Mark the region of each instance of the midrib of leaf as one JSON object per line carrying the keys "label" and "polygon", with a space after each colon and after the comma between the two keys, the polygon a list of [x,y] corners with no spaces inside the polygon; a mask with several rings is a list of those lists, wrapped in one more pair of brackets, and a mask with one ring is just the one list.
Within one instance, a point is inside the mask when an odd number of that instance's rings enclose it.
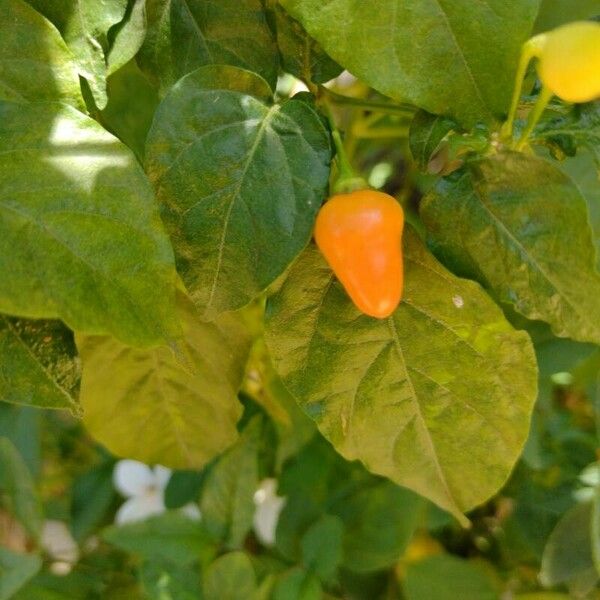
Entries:
{"label": "midrib of leaf", "polygon": [[426,438],[430,451],[430,455],[448,499],[456,512],[461,513],[461,511],[456,504],[453,493],[451,491],[442,466],[439,460],[433,439],[429,431],[424,417],[422,413],[418,397],[407,366],[394,319],[393,315],[387,321],[397,353],[410,388],[414,408]]}
{"label": "midrib of leaf", "polygon": [[[568,294],[564,291],[562,291],[559,285],[555,281],[535,259],[529,250],[523,246],[510,230],[485,202],[484,198],[484,194],[479,192],[475,186],[473,186],[473,196],[478,200],[480,204],[489,215],[491,220],[505,235],[522,254],[524,256],[528,258],[528,262],[551,286],[560,297],[563,298],[583,322],[589,326],[589,321],[587,317],[576,304],[573,304]],[[536,315],[543,319],[543,315],[539,315],[536,310]]]}
{"label": "midrib of leaf", "polygon": [[245,178],[259,146],[272,118],[279,110],[279,106],[275,105],[270,108],[265,116],[263,121],[258,129],[256,136],[248,153],[247,158],[238,183],[233,193],[226,213],[221,237],[218,250],[217,263],[209,297],[207,304],[207,308],[211,307],[216,291],[217,285],[221,270],[222,262],[229,223],[234,205],[240,194]]}
{"label": "midrib of leaf", "polygon": [[[172,430],[176,443],[187,460],[189,465],[193,465],[193,460],[191,451],[185,442],[177,425],[177,416],[173,413],[178,410],[173,405],[171,397],[166,393],[165,386],[165,382],[162,373],[161,364],[161,360],[158,355],[159,349],[152,352],[155,367],[153,374],[156,379],[160,396],[163,398],[162,406],[172,425]],[[185,423],[185,417],[181,420]],[[182,417],[181,413],[179,416]]]}
{"label": "midrib of leaf", "polygon": [[15,330],[9,320],[2,316],[0,317],[12,335],[25,350],[35,363],[42,371],[46,376],[48,380],[52,383],[59,393],[65,397],[70,405],[75,408],[79,408],[75,400],[51,375],[46,368],[40,361],[38,357],[34,354],[32,350],[19,335],[17,330]]}
{"label": "midrib of leaf", "polygon": [[196,20],[190,8],[187,0],[181,0],[183,5],[191,20],[206,51],[210,62],[214,62],[214,58],[206,40],[204,34]]}

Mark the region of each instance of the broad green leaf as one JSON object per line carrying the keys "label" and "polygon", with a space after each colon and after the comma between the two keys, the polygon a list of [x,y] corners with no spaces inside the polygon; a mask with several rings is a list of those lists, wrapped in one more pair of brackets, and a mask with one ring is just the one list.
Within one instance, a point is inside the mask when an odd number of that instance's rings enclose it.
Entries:
{"label": "broad green leaf", "polygon": [[6,437],[0,437],[0,495],[7,503],[8,507],[16,519],[20,521],[28,533],[35,538],[39,537],[41,531],[43,515],[39,498],[31,475],[24,461],[12,443]]}
{"label": "broad green leaf", "polygon": [[344,524],[344,545],[343,566],[356,572],[368,572],[389,568],[396,563],[407,547],[419,522],[422,512],[423,502],[417,495],[388,481],[376,481],[334,503],[330,510],[341,518]]}
{"label": "broad green leaf", "polygon": [[569,583],[580,588],[588,588],[580,591],[587,593],[594,587],[600,575],[595,569],[592,549],[591,526],[594,503],[589,502],[577,505],[569,510],[561,519],[552,533],[545,548],[541,567],[540,580],[544,586],[551,587],[561,584]]}
{"label": "broad green leaf", "polygon": [[28,0],[32,5],[54,23],[61,33],[67,45],[75,57],[80,75],[86,79],[98,108],[103,109],[107,102],[106,86],[107,68],[107,58],[109,50],[108,32],[114,26],[120,23],[124,18],[127,10],[128,0]]}
{"label": "broad green leaf", "polygon": [[127,11],[122,21],[109,31],[110,49],[107,58],[107,75],[112,75],[136,56],[142,45],[145,39],[147,26],[146,21],[146,0],[129,0]]}
{"label": "broad green leaf", "polygon": [[79,107],[83,106],[76,66],[73,57],[55,27],[22,0],[0,0],[0,88],[0,98],[7,100],[59,100]]}
{"label": "broad green leaf", "polygon": [[223,542],[227,548],[233,549],[240,548],[251,527],[255,509],[253,498],[259,483],[258,478],[259,420],[254,420],[247,426],[238,442],[220,457],[206,478],[200,503],[201,511],[206,528],[215,538]]}
{"label": "broad green leaf", "polygon": [[255,573],[249,557],[242,552],[233,552],[220,557],[206,569],[203,579],[203,599],[208,600],[250,600],[257,590]]}
{"label": "broad green leaf", "polygon": [[269,301],[266,339],[281,378],[324,435],[347,460],[360,459],[370,471],[382,475],[429,498],[465,522],[462,513],[485,501],[502,486],[521,452],[526,439],[537,386],[537,373],[532,346],[526,333],[514,331],[495,304],[474,283],[454,277],[432,258],[411,228],[405,233],[405,299],[389,319],[375,320],[359,313],[330,271],[321,255],[311,246],[294,265],[280,291]]}
{"label": "broad green leaf", "polygon": [[471,600],[499,600],[499,595],[486,575],[467,561],[448,555],[440,555],[431,557],[409,566],[403,583],[403,587],[407,600]]}
{"label": "broad green leaf", "polygon": [[322,581],[327,581],[334,577],[342,561],[343,551],[343,544],[344,524],[340,518],[332,515],[324,515],[311,526],[304,535],[301,543],[302,547],[303,563],[310,572],[316,574]]}
{"label": "broad green leaf", "polygon": [[276,28],[276,37],[282,63],[282,69],[305,81],[317,84],[326,82],[338,76],[342,71],[342,67],[330,58],[316,41],[310,37],[299,22],[291,18],[279,4],[275,4],[274,9]]}
{"label": "broad green leaf", "polygon": [[181,77],[205,65],[231,65],[250,70],[262,76],[274,90],[278,69],[277,50],[260,0],[147,0],[148,18],[148,34],[140,56],[140,64],[148,74],[158,80],[162,93],[166,92]]}
{"label": "broad green leaf", "polygon": [[165,489],[164,500],[167,508],[180,508],[191,502],[196,502],[199,497],[201,488],[207,473],[207,469],[200,471],[177,471],[173,472]]}
{"label": "broad green leaf", "polygon": [[138,522],[117,526],[111,526],[103,530],[102,537],[105,541],[126,551],[137,554],[148,560],[164,560],[179,566],[184,566],[194,562],[203,556],[212,556],[215,550],[209,535],[201,522],[195,521],[179,513],[165,513],[165,514]]}
{"label": "broad green leaf", "polygon": [[28,405],[45,408],[70,409],[77,412],[77,400],[79,380],[79,364],[71,332],[58,321],[30,320],[16,319],[0,315],[0,400],[17,404]]}
{"label": "broad green leaf", "polygon": [[157,463],[177,469],[200,468],[237,439],[236,424],[243,410],[236,395],[242,379],[249,341],[245,331],[236,316],[226,315],[217,322],[207,323],[199,320],[188,300],[181,302],[179,311],[185,336],[172,347],[164,346],[148,349],[138,349],[126,346],[113,338],[76,336],[82,362],[81,405],[84,412],[84,422],[90,433],[116,455],[136,459],[149,464]]}
{"label": "broad green leaf", "polygon": [[5,548],[0,548],[0,600],[8,600],[39,571],[42,565],[42,561],[39,556],[32,554],[23,554],[15,553]]}
{"label": "broad green leaf", "polygon": [[159,103],[158,92],[141,72],[135,61],[131,61],[108,79],[108,92],[109,100],[107,106],[101,113],[104,126],[134,151],[139,160],[143,163],[144,149],[147,135],[152,123],[155,111]]}
{"label": "broad green leaf", "polygon": [[72,329],[94,334],[111,334],[129,344],[152,345],[176,334],[178,325],[174,316],[175,278],[172,250],[160,223],[149,184],[131,152],[90,118],[67,106],[48,103],[19,104],[0,101],[0,312],[32,318],[60,318]]}
{"label": "broad green leaf", "polygon": [[541,0],[541,4],[535,27],[535,32],[542,32],[547,31],[565,23],[577,20],[581,20],[600,15],[600,0],[559,0]]}
{"label": "broad green leaf", "polygon": [[506,112],[510,99],[521,46],[530,35],[540,0],[522,0],[508,3],[504,0],[489,0],[475,3],[471,0],[380,0],[376,6],[363,0],[282,0],[282,4],[324,48],[331,57],[378,91],[398,100],[410,102],[432,113],[450,115],[468,127],[480,121],[490,122]]}
{"label": "broad green leaf", "polygon": [[99,526],[106,517],[116,497],[113,481],[114,460],[107,460],[75,478],[72,485],[71,494],[71,521],[70,526],[73,536],[77,542],[82,543]]}
{"label": "broad green leaf", "polygon": [[305,101],[290,100],[281,105],[269,105],[271,93],[266,83],[254,74],[232,67],[201,68],[182,79],[169,93],[159,108],[149,135],[146,150],[147,168],[163,208],[163,215],[175,246],[178,268],[195,302],[207,317],[244,306],[257,296],[281,274],[308,243],[317,211],[326,193],[331,155],[329,137],[318,115]]}
{"label": "broad green leaf", "polygon": [[491,289],[502,302],[514,305],[515,309],[529,319],[549,322],[557,336],[570,337],[579,341],[600,342],[600,274],[595,270],[596,254],[589,225],[585,200],[570,178],[551,162],[532,156],[514,153],[504,153],[475,162],[458,178],[444,181],[423,201],[421,212],[431,240],[437,252],[458,268],[461,273],[477,279],[486,287]]}

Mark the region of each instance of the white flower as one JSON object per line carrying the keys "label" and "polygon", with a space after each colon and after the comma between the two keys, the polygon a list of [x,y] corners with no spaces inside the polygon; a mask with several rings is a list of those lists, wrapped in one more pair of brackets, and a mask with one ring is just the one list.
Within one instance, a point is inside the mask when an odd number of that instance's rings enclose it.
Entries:
{"label": "white flower", "polygon": [[600,463],[592,463],[585,468],[579,475],[579,481],[584,486],[576,490],[573,494],[576,501],[581,502],[587,502],[592,500],[595,496],[600,485]]}
{"label": "white flower", "polygon": [[276,495],[277,481],[271,478],[262,481],[254,495],[254,503],[256,507],[253,522],[253,527],[257,537],[261,543],[267,546],[274,546],[277,526],[280,514],[284,507],[286,502],[286,498]]}
{"label": "white flower", "polygon": [[74,563],[76,563],[79,557],[79,549],[68,528],[64,522],[55,520],[46,520],[43,525],[40,543],[44,550],[54,561],[51,565],[52,572],[57,575],[67,575],[71,570]]}
{"label": "white flower", "polygon": [[[116,489],[127,499],[117,512],[114,522],[121,524],[144,520],[150,517],[164,513],[166,509],[164,498],[165,489],[171,476],[171,470],[160,465],[151,468],[140,462],[133,460],[121,460],[116,464],[113,474],[113,482]],[[190,503],[181,509],[181,512],[191,519],[200,519],[200,511],[195,504]]]}

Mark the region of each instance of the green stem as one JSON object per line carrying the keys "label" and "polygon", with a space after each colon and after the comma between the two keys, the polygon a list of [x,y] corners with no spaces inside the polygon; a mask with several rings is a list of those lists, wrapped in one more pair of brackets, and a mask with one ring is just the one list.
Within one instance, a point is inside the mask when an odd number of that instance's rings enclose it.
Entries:
{"label": "green stem", "polygon": [[546,38],[544,34],[534,37],[524,44],[521,55],[516,75],[513,96],[507,120],[502,127],[501,134],[504,139],[512,139],[513,135],[514,123],[528,67],[532,59],[540,56]]}
{"label": "green stem", "polygon": [[365,100],[346,96],[337,93],[327,88],[322,87],[323,93],[327,96],[329,100],[335,104],[350,106],[365,110],[381,112],[390,114],[411,115],[415,113],[415,107],[409,104],[393,104],[389,103]]}
{"label": "green stem", "polygon": [[408,137],[409,129],[407,125],[403,127],[383,127],[372,129],[365,129],[359,128],[353,131],[354,135],[358,138],[363,139],[376,139],[399,138],[403,138]]}
{"label": "green stem", "polygon": [[515,145],[515,149],[520,151],[524,148],[531,134],[553,96],[552,90],[544,86],[541,91],[536,103],[530,113],[527,122],[525,129],[523,131],[519,140]]}
{"label": "green stem", "polygon": [[327,114],[337,155],[336,157],[338,170],[338,177],[333,187],[334,193],[348,193],[355,190],[368,188],[367,182],[361,177],[356,174],[348,158],[341,136],[329,107],[326,105]]}

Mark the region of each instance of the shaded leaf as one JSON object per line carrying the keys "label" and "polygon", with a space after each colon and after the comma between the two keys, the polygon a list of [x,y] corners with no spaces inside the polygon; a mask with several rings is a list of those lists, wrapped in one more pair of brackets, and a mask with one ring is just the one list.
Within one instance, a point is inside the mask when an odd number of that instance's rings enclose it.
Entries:
{"label": "shaded leaf", "polygon": [[326,193],[331,155],[329,136],[315,111],[304,101],[290,100],[281,105],[268,106],[271,93],[265,82],[253,74],[235,67],[203,67],[185,77],[172,89],[159,108],[148,138],[146,156],[148,171],[155,186],[176,251],[178,268],[195,302],[207,317],[248,304],[279,276],[304,247],[309,240],[317,211]]}
{"label": "shaded leaf", "polygon": [[102,537],[105,541],[118,547],[128,552],[134,553],[148,560],[161,560],[180,566],[184,566],[192,563],[200,558],[213,556],[216,550],[209,535],[201,523],[190,519],[179,513],[165,513],[165,514],[138,522],[117,526],[111,526],[103,530]]}
{"label": "shaded leaf", "polygon": [[321,600],[323,597],[323,591],[318,579],[300,567],[295,567],[280,576],[273,590],[272,600]]}
{"label": "shaded leaf", "polygon": [[7,100],[59,100],[79,107],[83,106],[77,71],[73,57],[55,27],[22,0],[0,0],[0,7],[0,93],[0,98]]}
{"label": "shaded leaf", "polygon": [[129,0],[127,10],[122,21],[113,27],[109,32],[110,50],[107,57],[107,76],[110,76],[134,58],[142,46],[145,39],[147,26],[146,21],[146,0]]}
{"label": "shaded leaf", "polygon": [[175,278],[172,250],[160,223],[149,184],[131,152],[90,118],[67,106],[47,103],[19,104],[0,101],[0,312],[34,318],[61,318],[71,329],[97,334],[111,333],[125,342],[142,345],[157,343],[177,333],[178,323],[174,318]]}
{"label": "shaded leaf", "polygon": [[16,319],[0,315],[0,400],[8,402],[46,408],[78,410],[77,400],[79,384],[80,370],[72,333],[58,321],[40,321]]}
{"label": "shaded leaf", "polygon": [[166,92],[181,77],[205,65],[231,65],[250,70],[262,76],[274,90],[278,69],[277,51],[260,0],[147,0],[148,18],[148,34],[140,56],[140,63],[145,71],[158,80],[162,93]]}
{"label": "shaded leaf", "polygon": [[291,17],[277,3],[274,8],[276,28],[276,34],[283,70],[305,81],[317,84],[326,82],[336,77],[342,72],[343,68],[330,58],[318,43],[308,35],[300,23]]}
{"label": "shaded leaf", "polygon": [[404,301],[390,319],[376,320],[358,313],[316,249],[310,247],[294,265],[281,289],[268,303],[267,340],[276,367],[287,387],[338,451],[347,459],[360,459],[368,469],[420,493],[465,521],[461,513],[485,501],[504,484],[526,441],[537,384],[535,359],[528,335],[513,330],[500,311],[476,284],[454,277],[432,258],[410,228],[405,235],[406,291]]}
{"label": "shaded leaf", "polygon": [[449,555],[441,555],[431,557],[409,566],[403,586],[407,600],[454,600],[458,598],[462,600],[498,600],[499,596],[492,585],[491,581],[479,570],[468,562]]}
{"label": "shaded leaf", "polygon": [[302,548],[303,562],[307,569],[324,581],[328,581],[335,576],[337,569],[342,562],[343,548],[342,544],[344,531],[344,525],[340,518],[332,515],[324,515],[310,526],[302,538]]}
{"label": "shaded leaf", "polygon": [[456,128],[456,124],[450,119],[430,114],[424,111],[418,111],[413,120],[410,127],[410,135],[409,140],[412,157],[419,169],[423,171],[427,171],[432,157],[446,135]]}
{"label": "shaded leaf", "polygon": [[448,3],[441,0],[379,0],[376,11],[371,3],[360,0],[282,0],[282,4],[307,30],[335,60],[378,91],[398,100],[407,101],[435,114],[447,114],[456,118],[462,125],[471,126],[480,121],[490,121],[506,112],[509,103],[521,45],[529,38],[540,0],[522,0],[517,3],[507,3],[503,0],[490,0],[474,3],[470,0],[461,0]]}
{"label": "shaded leaf", "polygon": [[579,0],[575,3],[571,0],[542,0],[537,20],[535,26],[535,32],[544,32],[563,24],[577,20],[581,20],[600,15],[600,0]]}
{"label": "shaded leaf", "polygon": [[563,516],[552,533],[545,548],[541,566],[540,579],[544,586],[551,587],[567,583],[575,585],[584,593],[588,593],[595,585],[600,575],[596,572],[592,550],[592,515],[594,508],[594,502],[589,502],[576,505]]}
{"label": "shaded leaf", "polygon": [[42,561],[39,556],[31,554],[28,555],[15,553],[5,548],[0,548],[0,600],[8,600],[39,571],[42,565]]}
{"label": "shaded leaf", "polygon": [[0,437],[0,485],[1,496],[5,501],[15,518],[20,521],[30,535],[37,539],[41,531],[43,515],[40,501],[32,478],[27,466],[13,444],[6,437]]}
{"label": "shaded leaf", "polygon": [[144,563],[141,568],[141,578],[145,592],[149,600],[197,600],[204,597],[201,594],[201,577],[196,566],[184,567],[162,562],[154,561]]}
{"label": "shaded leaf", "polygon": [[252,564],[248,556],[241,552],[233,552],[220,557],[209,566],[204,573],[203,590],[205,600],[250,600],[256,591],[256,578]]}
{"label": "shaded leaf", "polygon": [[253,497],[258,485],[258,457],[260,422],[256,417],[246,428],[240,440],[220,457],[208,475],[204,484],[200,506],[206,528],[216,538],[232,549],[241,547],[246,536],[252,525],[255,508]]}
{"label": "shaded leaf", "polygon": [[496,294],[502,302],[514,305],[515,309],[529,319],[539,319],[550,323],[556,335],[583,341],[600,342],[600,274],[595,270],[596,254],[588,221],[588,215],[585,201],[571,179],[550,162],[537,157],[514,153],[506,153],[472,163],[460,178],[444,181],[422,202],[421,213],[430,237],[437,252],[464,274],[477,279]]}
{"label": "shaded leaf", "polygon": [[150,349],[138,349],[125,346],[113,338],[77,336],[77,343],[82,360],[81,405],[84,411],[84,423],[92,435],[117,455],[142,461],[148,464],[158,463],[175,469],[200,468],[237,439],[236,424],[243,410],[237,399],[237,391],[242,379],[249,343],[246,332],[235,315],[226,315],[216,323],[206,323],[199,320],[188,300],[182,300],[179,311],[185,336],[172,347],[162,346]]}

